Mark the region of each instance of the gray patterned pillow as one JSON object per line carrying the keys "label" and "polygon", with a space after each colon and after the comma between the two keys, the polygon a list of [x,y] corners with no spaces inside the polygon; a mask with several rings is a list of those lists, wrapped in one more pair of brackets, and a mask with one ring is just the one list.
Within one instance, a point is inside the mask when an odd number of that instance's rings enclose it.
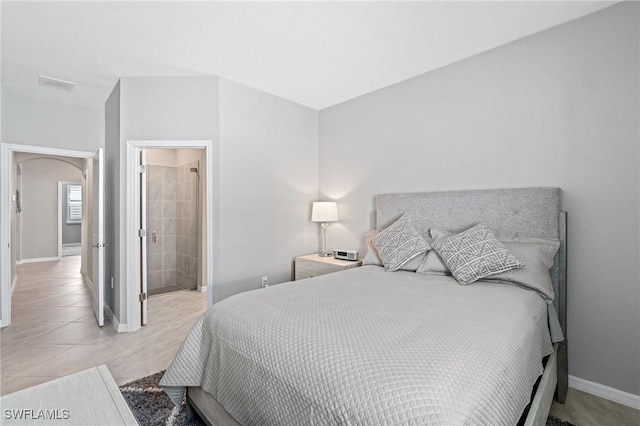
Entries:
{"label": "gray patterned pillow", "polygon": [[383,263],[386,271],[395,271],[410,260],[426,252],[430,247],[429,243],[419,234],[411,224],[409,218],[403,214],[399,219],[390,226],[371,239],[371,241]]}
{"label": "gray patterned pillow", "polygon": [[560,245],[559,241],[551,239],[521,238],[519,239],[505,239],[501,240],[507,248],[511,252],[526,265],[524,268],[511,270],[487,277],[484,281],[497,282],[507,282],[536,291],[550,304],[554,298],[554,291],[549,271],[554,262],[554,257]]}
{"label": "gray patterned pillow", "polygon": [[[373,245],[371,240],[382,231],[378,229],[376,229],[366,232],[365,239],[368,251],[363,260],[363,265],[373,265],[382,267],[383,265],[382,261],[378,255],[377,251]],[[428,253],[434,253],[431,249],[421,256],[417,256],[403,264],[399,269],[400,270],[412,272],[416,272],[417,270],[423,262]],[[428,241],[427,238],[424,239]]]}
{"label": "gray patterned pillow", "polygon": [[432,246],[456,279],[462,285],[468,285],[481,278],[524,266],[493,234],[482,222],[481,223],[465,231],[444,239],[433,241]]}

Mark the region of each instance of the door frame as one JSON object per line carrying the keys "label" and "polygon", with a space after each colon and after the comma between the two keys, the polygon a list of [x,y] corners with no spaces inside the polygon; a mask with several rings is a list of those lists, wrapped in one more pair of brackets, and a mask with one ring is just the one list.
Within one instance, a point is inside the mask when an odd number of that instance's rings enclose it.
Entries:
{"label": "door frame", "polygon": [[11,324],[11,286],[12,282],[11,271],[11,235],[16,230],[11,229],[11,161],[15,152],[29,153],[80,158],[92,158],[96,153],[90,152],[49,147],[4,143],[0,143],[0,327],[5,327]]}
{"label": "door frame", "polygon": [[124,226],[120,229],[120,240],[124,242],[120,248],[120,264],[124,266],[124,305],[127,313],[126,324],[123,331],[135,331],[141,327],[141,305],[139,301],[140,287],[140,238],[138,234],[138,219],[140,215],[140,185],[138,177],[138,163],[139,159],[136,154],[139,149],[205,149],[205,156],[206,178],[205,182],[206,206],[206,215],[203,219],[207,221],[206,245],[207,249],[207,258],[202,260],[207,261],[207,276],[202,278],[206,280],[208,286],[207,290],[208,306],[214,304],[214,291],[217,281],[218,269],[219,209],[218,160],[219,156],[217,144],[210,140],[128,140],[124,151],[125,177],[121,180],[120,191],[120,198],[125,214]]}

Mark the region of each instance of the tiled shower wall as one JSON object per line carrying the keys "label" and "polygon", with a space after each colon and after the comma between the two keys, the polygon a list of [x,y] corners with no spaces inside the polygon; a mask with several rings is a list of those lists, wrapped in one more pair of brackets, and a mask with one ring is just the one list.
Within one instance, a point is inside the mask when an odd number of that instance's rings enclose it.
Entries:
{"label": "tiled shower wall", "polygon": [[147,165],[147,172],[147,286],[150,294],[156,293],[161,289],[176,286],[176,202],[177,180],[177,168],[169,166]]}
{"label": "tiled shower wall", "polygon": [[199,165],[197,161],[178,167],[177,172],[177,211],[176,228],[177,232],[176,263],[177,268],[176,277],[178,286],[187,289],[196,289],[198,281],[197,277],[198,265],[198,237],[200,233],[198,229],[199,224],[198,217],[198,176]]}
{"label": "tiled shower wall", "polygon": [[197,288],[199,222],[198,221],[198,173],[191,171],[192,167],[198,171],[198,161],[178,167],[153,165],[147,165],[147,284],[149,295],[166,291]]}

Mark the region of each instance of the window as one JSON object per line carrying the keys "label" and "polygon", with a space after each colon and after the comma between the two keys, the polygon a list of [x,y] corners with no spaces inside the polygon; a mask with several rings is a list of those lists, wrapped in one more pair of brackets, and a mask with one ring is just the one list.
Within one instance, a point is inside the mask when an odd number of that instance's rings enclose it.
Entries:
{"label": "window", "polygon": [[82,189],[81,185],[69,184],[67,187],[67,223],[81,223],[82,217]]}

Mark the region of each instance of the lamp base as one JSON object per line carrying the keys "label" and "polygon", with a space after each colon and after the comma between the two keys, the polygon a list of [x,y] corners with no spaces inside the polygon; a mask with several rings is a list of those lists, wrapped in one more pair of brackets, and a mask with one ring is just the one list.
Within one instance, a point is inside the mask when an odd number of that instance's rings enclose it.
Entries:
{"label": "lamp base", "polygon": [[332,252],[327,251],[326,236],[326,230],[329,225],[326,221],[321,223],[322,236],[321,245],[321,249],[318,253],[319,257],[332,257]]}

